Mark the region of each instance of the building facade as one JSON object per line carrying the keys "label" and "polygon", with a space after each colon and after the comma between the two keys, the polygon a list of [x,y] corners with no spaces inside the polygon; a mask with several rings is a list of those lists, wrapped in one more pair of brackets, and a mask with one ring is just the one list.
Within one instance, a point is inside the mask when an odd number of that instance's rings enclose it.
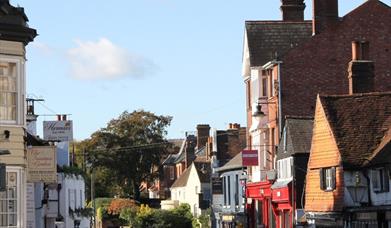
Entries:
{"label": "building facade", "polygon": [[[343,17],[338,16],[338,0],[329,1],[319,0],[313,0],[313,21],[305,21],[301,15],[304,5],[303,1],[282,1],[283,21],[247,21],[246,25],[243,58],[243,75],[246,87],[247,96],[247,122],[249,129],[247,144],[249,149],[259,150],[259,165],[249,169],[249,176],[251,181],[248,185],[247,193],[256,195],[248,195],[251,210],[257,210],[256,205],[261,202],[263,214],[259,220],[263,220],[262,226],[271,227],[275,222],[275,217],[270,213],[271,195],[268,189],[275,180],[275,175],[269,172],[276,169],[276,146],[280,143],[285,115],[314,116],[316,95],[320,93],[331,94],[345,94],[349,87],[349,81],[346,63],[351,60],[352,46],[358,47],[353,51],[359,56],[370,56],[375,63],[376,72],[380,75],[373,80],[375,91],[386,91],[391,90],[389,80],[390,70],[387,66],[391,65],[388,48],[390,41],[390,7],[379,1],[375,0],[367,1]],[[255,226],[256,215],[251,217]]]}
{"label": "building facade", "polygon": [[25,46],[34,39],[37,34],[35,30],[26,25],[28,20],[23,8],[10,5],[9,1],[0,1],[0,102],[0,149],[4,152],[9,153],[9,155],[2,155],[0,159],[2,163],[6,163],[6,192],[0,192],[0,227],[13,227],[22,228],[26,227],[26,150],[24,141],[26,124],[25,119],[26,76],[25,68],[26,60]]}

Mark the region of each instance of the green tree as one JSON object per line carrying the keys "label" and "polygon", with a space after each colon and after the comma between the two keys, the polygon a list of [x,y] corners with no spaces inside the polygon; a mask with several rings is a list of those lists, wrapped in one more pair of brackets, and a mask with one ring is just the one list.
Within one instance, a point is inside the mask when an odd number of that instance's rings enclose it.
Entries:
{"label": "green tree", "polygon": [[[106,191],[106,196],[111,196],[132,197],[137,200],[140,198],[139,185],[144,181],[149,181],[158,176],[158,169],[156,169],[160,163],[162,157],[167,151],[170,145],[165,138],[167,133],[166,129],[171,123],[172,117],[168,116],[161,116],[142,110],[130,113],[125,111],[117,118],[111,120],[106,127],[99,130],[91,135],[91,138],[82,143],[85,151],[88,153],[88,163],[91,163],[96,172],[97,191],[101,190]],[[100,192],[97,196],[102,196]]]}

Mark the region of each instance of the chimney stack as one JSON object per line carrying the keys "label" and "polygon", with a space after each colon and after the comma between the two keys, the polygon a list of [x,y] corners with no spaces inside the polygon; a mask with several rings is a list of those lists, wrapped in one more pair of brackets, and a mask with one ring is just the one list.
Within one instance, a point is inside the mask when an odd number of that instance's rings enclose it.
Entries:
{"label": "chimney stack", "polygon": [[313,35],[318,34],[320,33],[328,27],[333,25],[337,22],[339,18],[338,13],[338,0],[313,0]]}
{"label": "chimney stack", "polygon": [[348,75],[349,81],[349,94],[351,95],[357,93],[363,93],[374,92],[374,62],[369,59],[369,42],[354,41],[352,44],[352,60],[349,64],[348,69],[349,77]]}
{"label": "chimney stack", "polygon": [[186,139],[185,150],[185,168],[188,168],[195,159],[195,146],[196,140],[194,135],[188,135]]}
{"label": "chimney stack", "polygon": [[304,13],[305,5],[304,0],[281,0],[281,4],[282,3],[280,8],[282,13],[282,17],[283,21],[304,21]]}
{"label": "chimney stack", "polygon": [[197,127],[197,148],[199,149],[205,146],[208,141],[209,136],[210,136],[209,132],[210,130],[210,126],[207,124],[198,124]]}

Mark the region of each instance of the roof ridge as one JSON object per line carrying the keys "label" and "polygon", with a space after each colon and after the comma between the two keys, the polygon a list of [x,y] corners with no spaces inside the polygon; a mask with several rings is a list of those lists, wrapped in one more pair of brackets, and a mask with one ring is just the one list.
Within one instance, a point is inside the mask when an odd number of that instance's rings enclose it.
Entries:
{"label": "roof ridge", "polygon": [[387,95],[391,95],[391,91],[386,91],[388,92],[377,92],[361,93],[349,94],[345,94],[323,95],[318,94],[320,98],[334,98],[357,97],[374,96],[380,96]]}
{"label": "roof ridge", "polygon": [[303,24],[312,23],[312,20],[295,21],[291,21],[275,20],[247,20],[246,19],[245,24],[249,23],[264,24],[270,24],[274,23],[279,24]]}
{"label": "roof ridge", "polygon": [[287,115],[286,114],[285,119],[312,119],[313,121],[314,117],[312,116],[308,116],[294,115]]}

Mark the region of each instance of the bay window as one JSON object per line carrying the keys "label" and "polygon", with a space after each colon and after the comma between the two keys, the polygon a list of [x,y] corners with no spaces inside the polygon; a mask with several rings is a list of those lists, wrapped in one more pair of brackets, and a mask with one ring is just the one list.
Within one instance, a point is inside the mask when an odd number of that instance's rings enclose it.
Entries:
{"label": "bay window", "polygon": [[17,81],[16,63],[8,63],[0,60],[0,120],[3,121],[16,122],[17,118],[17,99],[18,95],[17,88]]}

